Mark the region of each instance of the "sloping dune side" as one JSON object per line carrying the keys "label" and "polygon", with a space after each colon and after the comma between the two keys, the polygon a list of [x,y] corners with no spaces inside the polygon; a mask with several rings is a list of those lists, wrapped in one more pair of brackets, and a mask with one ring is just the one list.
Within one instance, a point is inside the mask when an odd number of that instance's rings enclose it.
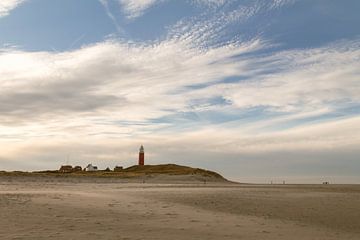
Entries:
{"label": "sloping dune side", "polygon": [[197,168],[193,168],[186,166],[182,166],[174,164],[165,164],[161,165],[149,165],[141,166],[137,165],[124,169],[124,172],[126,172],[138,174],[158,174],[179,175],[200,175],[206,177],[211,177],[226,180],[221,175],[215,172],[203,169]]}

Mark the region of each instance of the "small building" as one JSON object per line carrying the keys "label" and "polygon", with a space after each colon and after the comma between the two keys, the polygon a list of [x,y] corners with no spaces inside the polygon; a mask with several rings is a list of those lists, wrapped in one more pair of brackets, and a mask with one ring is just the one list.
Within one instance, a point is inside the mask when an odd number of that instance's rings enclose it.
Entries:
{"label": "small building", "polygon": [[71,165],[62,165],[59,170],[59,172],[66,173],[70,173],[74,170],[73,169]]}
{"label": "small building", "polygon": [[83,170],[90,172],[98,171],[98,167],[96,166],[91,165],[93,164],[88,164],[86,168]]}
{"label": "small building", "polygon": [[115,172],[119,172],[123,170],[123,167],[121,166],[115,166],[114,171]]}
{"label": "small building", "polygon": [[82,167],[80,166],[76,166],[73,168],[73,172],[78,172],[82,171]]}

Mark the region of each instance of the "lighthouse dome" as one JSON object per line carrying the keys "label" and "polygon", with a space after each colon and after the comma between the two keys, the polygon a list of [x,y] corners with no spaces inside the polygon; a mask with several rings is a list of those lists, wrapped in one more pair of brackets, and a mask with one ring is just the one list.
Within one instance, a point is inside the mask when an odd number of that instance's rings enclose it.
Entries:
{"label": "lighthouse dome", "polygon": [[139,150],[142,154],[144,152],[144,148],[142,144]]}

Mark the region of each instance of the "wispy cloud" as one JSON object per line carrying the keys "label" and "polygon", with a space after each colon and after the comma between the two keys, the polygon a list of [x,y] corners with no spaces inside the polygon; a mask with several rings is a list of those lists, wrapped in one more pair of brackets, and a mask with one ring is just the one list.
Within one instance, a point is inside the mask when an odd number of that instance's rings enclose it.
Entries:
{"label": "wispy cloud", "polygon": [[3,17],[9,14],[11,10],[15,9],[18,6],[26,1],[27,0],[1,0],[0,5],[0,17]]}
{"label": "wispy cloud", "polygon": [[[360,49],[359,41],[351,42],[342,42],[321,48],[305,50],[285,51],[263,58],[259,61],[264,63],[261,69],[251,68],[256,72],[263,71],[268,72],[278,69],[284,69],[276,73],[262,75],[256,74],[256,81],[253,81],[228,85],[216,86],[221,88],[233,103],[239,107],[260,106],[267,106],[273,111],[298,111],[301,109],[328,107],[335,107],[344,103],[360,102],[360,86],[358,82]],[[344,43],[346,47],[342,47]]]}
{"label": "wispy cloud", "polygon": [[[123,12],[128,19],[132,20],[142,16],[146,11],[159,4],[167,2],[174,1],[175,0],[114,0],[119,2]],[[297,0],[274,0],[265,2],[259,1],[255,1],[250,4],[246,4],[242,5],[242,10],[251,11],[244,14],[251,14],[260,9],[261,8],[271,9],[280,8],[286,5],[294,3]],[[185,0],[190,4],[204,8],[205,11],[213,11],[221,8],[225,6],[233,6],[232,4],[237,2],[233,0],[227,1],[229,0]],[[106,0],[99,0],[102,1],[108,1]]]}
{"label": "wispy cloud", "polygon": [[112,12],[111,11],[109,5],[109,1],[107,0],[100,0],[98,1],[102,4],[107,15],[113,23],[117,30],[117,32],[123,34],[124,32],[124,31],[118,22],[116,18]]}
{"label": "wispy cloud", "polygon": [[149,8],[153,6],[162,2],[167,1],[165,0],[118,0],[123,10],[123,11],[128,19],[134,19],[144,14],[145,11]]}
{"label": "wispy cloud", "polygon": [[[359,71],[359,54],[358,42],[343,42],[319,49],[287,51],[261,58],[245,57],[234,61],[230,58],[262,48],[261,41],[213,48],[204,51],[180,41],[168,40],[154,45],[128,44],[111,41],[86,47],[76,51],[55,54],[46,52],[32,53],[10,50],[1,53],[0,58],[1,87],[0,120],[3,125],[15,125],[19,131],[21,125],[40,127],[38,133],[47,132],[43,127],[53,127],[60,121],[69,124],[71,131],[58,131],[78,135],[97,134],[105,137],[109,134],[122,132],[128,136],[134,136],[150,131],[154,127],[151,120],[179,115],[189,112],[200,114],[210,109],[220,114],[224,111],[241,114],[249,109],[261,107],[266,109],[267,114],[272,113],[286,114],[290,116],[323,109],[327,109],[324,113],[334,112],[349,104],[360,104],[358,77]],[[223,83],[218,80],[242,74],[247,75],[247,80],[235,83]],[[228,100],[226,107],[210,100],[216,97]],[[278,73],[258,74],[269,69],[279,69]],[[187,88],[195,84],[204,84],[202,88]],[[161,125],[161,120],[155,127],[164,127],[169,128],[169,124]],[[121,123],[125,121],[133,124],[127,125],[125,130]],[[73,129],[83,129],[79,133]],[[267,118],[267,122],[271,123],[271,118]],[[34,135],[38,131],[30,131]],[[204,103],[207,108],[203,109]]]}

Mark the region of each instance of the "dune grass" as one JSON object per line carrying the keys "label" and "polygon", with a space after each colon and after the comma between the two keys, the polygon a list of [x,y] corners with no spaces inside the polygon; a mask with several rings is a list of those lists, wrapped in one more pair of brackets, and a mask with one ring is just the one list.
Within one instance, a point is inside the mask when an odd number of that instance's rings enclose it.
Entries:
{"label": "dune grass", "polygon": [[32,172],[26,172],[16,171],[10,172],[0,171],[0,176],[53,176],[64,177],[68,176],[75,177],[110,177],[129,178],[145,176],[170,175],[194,175],[213,178],[216,179],[221,179],[225,180],[221,175],[215,172],[203,169],[177,165],[175,164],[163,164],[161,165],[146,165],[142,166],[136,165],[124,169],[120,171],[109,171],[101,170],[93,172],[80,171],[74,172],[70,172],[64,173],[57,170],[38,171]]}

